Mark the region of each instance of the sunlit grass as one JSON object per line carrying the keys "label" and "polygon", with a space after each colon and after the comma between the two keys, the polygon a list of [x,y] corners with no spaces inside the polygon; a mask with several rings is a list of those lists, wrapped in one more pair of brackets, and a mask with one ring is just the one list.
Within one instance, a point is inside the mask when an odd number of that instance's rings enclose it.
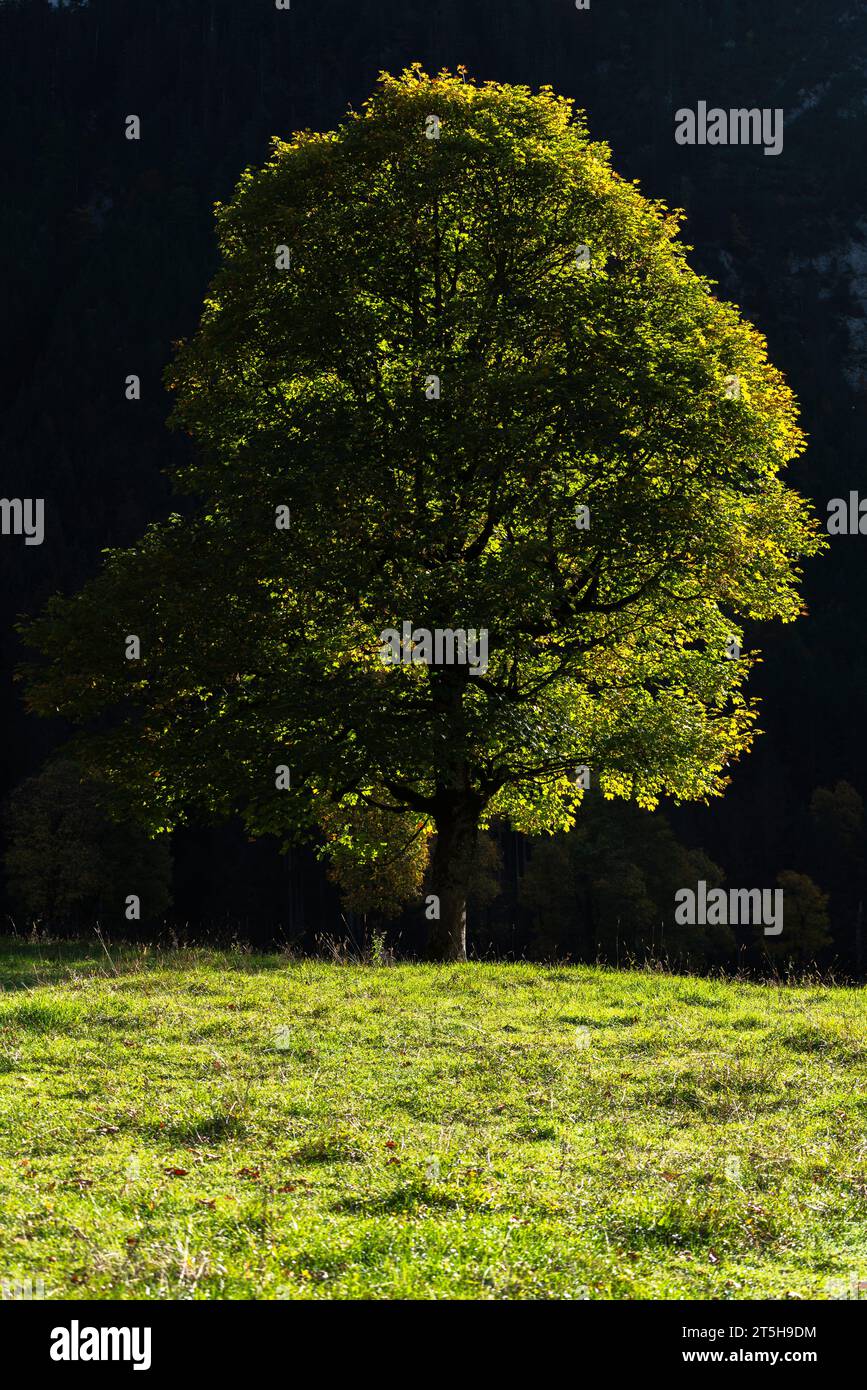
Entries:
{"label": "sunlit grass", "polygon": [[824,1298],[829,1278],[867,1277],[867,1025],[862,991],[813,985],[782,987],[583,967],[500,965],[370,967],[209,952],[104,952],[100,944],[60,948],[8,942],[0,950],[0,1277],[43,1281],[47,1298]]}

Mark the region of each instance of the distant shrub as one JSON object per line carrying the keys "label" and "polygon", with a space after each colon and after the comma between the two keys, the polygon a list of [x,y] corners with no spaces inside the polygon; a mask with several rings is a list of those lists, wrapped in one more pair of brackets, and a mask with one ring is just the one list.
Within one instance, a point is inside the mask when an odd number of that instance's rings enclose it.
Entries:
{"label": "distant shrub", "polygon": [[171,901],[171,853],[167,839],[151,841],[140,828],[117,818],[108,788],[86,778],[72,759],[56,759],[18,787],[4,802],[3,822],[7,845],[4,860],[12,906],[28,919],[49,925],[79,929],[99,922],[108,926],[126,925],[125,906],[128,895],[135,895],[140,901],[141,921],[159,920]]}

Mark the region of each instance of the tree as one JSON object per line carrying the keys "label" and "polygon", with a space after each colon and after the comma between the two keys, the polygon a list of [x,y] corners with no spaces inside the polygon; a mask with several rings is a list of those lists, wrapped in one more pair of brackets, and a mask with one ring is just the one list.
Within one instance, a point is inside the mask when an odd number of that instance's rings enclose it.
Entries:
{"label": "tree", "polygon": [[784,931],[779,937],[767,937],[760,929],[759,942],[770,957],[780,963],[807,965],[816,963],[819,956],[833,943],[829,933],[828,898],[809,876],[788,870],[778,874],[777,885],[783,891],[784,919]]}
{"label": "tree", "polygon": [[[704,799],[724,790],[731,762],[751,744],[756,716],[742,687],[753,658],[738,654],[743,619],[796,619],[798,562],[821,544],[805,503],[782,483],[779,471],[804,448],[793,398],[759,334],[687,266],[678,217],[613,172],[607,147],[589,139],[583,114],[553,92],[425,74],[417,65],[395,78],[384,74],[373,97],[334,132],[275,140],[269,163],[244,173],[232,201],[216,210],[222,260],[195,337],[181,346],[168,380],[178,399],[172,419],[200,443],[197,458],[177,471],[180,487],[204,499],[197,514],[153,527],[132,550],[109,553],[104,572],[70,600],[55,598],[28,632],[45,661],[28,669],[30,708],[99,726],[80,753],[119,784],[153,828],[195,812],[242,812],[252,833],[301,834],[323,804],[348,818],[359,803],[405,822],[410,811],[435,832],[430,882],[441,907],[428,943],[434,958],[465,957],[465,902],[479,831],[496,816],[531,834],[572,825],[589,771],[598,788],[652,807],[661,794]],[[485,634],[489,653],[473,667],[443,634]],[[141,659],[123,659],[127,634],[140,637]]]}
{"label": "tree", "polygon": [[863,799],[850,783],[840,780],[831,788],[817,787],[811,796],[810,811],[813,833],[813,869],[829,891],[835,944],[849,954],[858,969],[862,968],[864,961],[862,929],[864,883],[864,848]]}
{"label": "tree", "polygon": [[700,850],[689,850],[678,841],[665,817],[622,802],[606,801],[595,795],[588,798],[576,827],[571,832],[536,842],[521,886],[520,900],[532,913],[534,925],[534,953],[543,957],[568,952],[582,959],[612,961],[645,955],[692,965],[717,965],[734,954],[737,942],[728,926],[678,924],[673,910],[678,888],[702,879],[714,888],[723,882],[723,871]]}
{"label": "tree", "polygon": [[80,768],[68,758],[59,757],[17,788],[6,800],[3,819],[7,843],[5,863],[12,899],[28,917],[59,926],[90,926],[95,920],[115,926],[126,922],[126,905],[130,895],[137,897],[143,921],[159,920],[171,900],[171,854],[166,836],[156,841],[148,839],[140,827],[117,819],[112,810],[114,799],[111,788],[83,778]]}
{"label": "tree", "polygon": [[336,806],[322,801],[319,809],[320,825],[325,837],[325,851],[330,859],[329,878],[339,886],[343,902],[350,911],[374,915],[377,920],[389,920],[397,916],[407,903],[420,900],[428,855],[428,826],[416,813],[408,812],[401,817],[359,801],[350,806]]}

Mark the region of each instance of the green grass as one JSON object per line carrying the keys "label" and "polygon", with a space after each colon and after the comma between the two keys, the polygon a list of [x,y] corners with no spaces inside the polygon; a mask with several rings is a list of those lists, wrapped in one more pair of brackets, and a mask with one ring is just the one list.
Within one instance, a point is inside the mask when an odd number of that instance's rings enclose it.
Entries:
{"label": "green grass", "polygon": [[370,967],[201,951],[151,953],[10,943],[0,944],[0,1276],[43,1281],[47,1298],[568,1298],[826,1298],[828,1278],[867,1277],[867,1031],[862,990],[817,986],[781,987],[585,967],[504,965]]}

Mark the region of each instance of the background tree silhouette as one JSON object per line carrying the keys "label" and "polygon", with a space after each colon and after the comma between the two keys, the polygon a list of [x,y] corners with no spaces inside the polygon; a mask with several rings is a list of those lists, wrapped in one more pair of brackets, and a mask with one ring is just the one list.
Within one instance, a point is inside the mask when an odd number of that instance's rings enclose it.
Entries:
{"label": "background tree silhouette", "polygon": [[[90,931],[95,923],[105,928],[130,932],[130,920],[138,920],[151,927],[159,921],[171,901],[171,853],[167,838],[149,839],[138,825],[119,820],[113,812],[113,789],[82,777],[81,769],[69,758],[57,758],[15,790],[3,804],[3,822],[7,844],[4,859],[15,910],[26,923]],[[126,918],[126,899],[131,892],[139,899],[140,919]]]}

